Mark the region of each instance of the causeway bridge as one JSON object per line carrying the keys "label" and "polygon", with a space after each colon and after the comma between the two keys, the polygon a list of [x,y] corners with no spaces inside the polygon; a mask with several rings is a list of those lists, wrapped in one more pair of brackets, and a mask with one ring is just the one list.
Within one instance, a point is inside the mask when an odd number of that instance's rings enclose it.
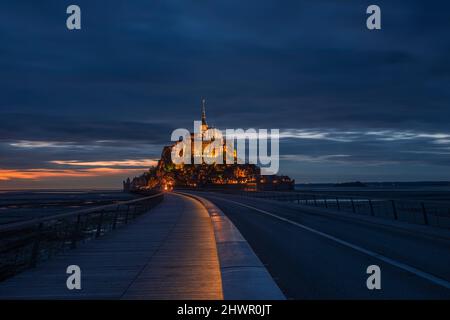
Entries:
{"label": "causeway bridge", "polygon": [[[0,226],[0,299],[264,299],[450,299],[450,231],[441,218],[441,226],[435,224],[436,216],[413,211],[421,218],[417,222],[401,219],[403,212],[394,206],[397,219],[378,215],[371,203],[366,215],[354,212],[355,204],[343,199],[334,206],[329,202],[322,206],[320,198],[287,197],[288,193],[237,193],[180,191],[157,194],[115,204],[54,216]],[[381,289],[369,290],[367,286],[367,267],[377,265],[381,273]],[[66,269],[72,265],[79,266],[81,273],[81,289],[69,290],[66,283],[69,276]]]}

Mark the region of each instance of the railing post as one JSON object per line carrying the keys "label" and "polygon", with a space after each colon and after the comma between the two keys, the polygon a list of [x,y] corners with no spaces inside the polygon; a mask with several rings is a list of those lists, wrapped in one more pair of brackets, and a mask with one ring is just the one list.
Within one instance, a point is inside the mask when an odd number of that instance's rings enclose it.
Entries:
{"label": "railing post", "polygon": [[100,237],[102,224],[103,220],[104,211],[102,210],[100,215],[99,222],[97,226],[96,234],[95,238],[96,238]]}
{"label": "railing post", "polygon": [[316,195],[313,195],[314,205],[315,206],[317,207]]}
{"label": "railing post", "polygon": [[71,248],[74,249],[76,248],[76,244],[79,231],[79,229],[81,221],[81,216],[79,213],[77,216],[77,222],[75,227],[74,232],[72,236]]}
{"label": "railing post", "polygon": [[114,216],[112,229],[115,230],[116,228],[118,215],[120,211],[119,208],[120,210],[120,204],[119,204],[116,209],[115,215]]}
{"label": "railing post", "polygon": [[133,212],[133,214],[132,218],[135,219],[136,218],[136,214],[138,210],[138,206],[139,205],[135,204]]}
{"label": "railing post", "polygon": [[325,196],[324,199],[325,208],[328,208],[327,199]]}
{"label": "railing post", "polygon": [[340,205],[339,200],[340,199],[336,198],[337,207],[340,212]]}
{"label": "railing post", "polygon": [[352,208],[353,213],[356,213],[356,210],[353,198],[351,198],[351,202]]}
{"label": "railing post", "polygon": [[297,194],[297,203],[299,206],[300,202],[300,196],[301,195]]}
{"label": "railing post", "polygon": [[396,207],[395,202],[396,201],[392,200],[391,201],[393,211],[394,219],[397,220],[398,220],[397,208]]}
{"label": "railing post", "polygon": [[424,203],[422,202],[421,204],[423,216],[425,226],[426,225],[428,225],[429,224],[426,208]]}
{"label": "railing post", "polygon": [[43,228],[43,223],[41,222],[38,227],[37,232],[37,234],[33,244],[31,255],[30,263],[30,267],[34,268],[37,264],[38,258],[39,258],[39,254],[42,230]]}
{"label": "railing post", "polygon": [[369,204],[370,208],[371,216],[374,216],[374,212],[373,205],[371,199],[369,199]]}
{"label": "railing post", "polygon": [[125,224],[129,223],[128,222],[128,218],[130,209],[130,205],[128,203],[127,208],[125,219]]}

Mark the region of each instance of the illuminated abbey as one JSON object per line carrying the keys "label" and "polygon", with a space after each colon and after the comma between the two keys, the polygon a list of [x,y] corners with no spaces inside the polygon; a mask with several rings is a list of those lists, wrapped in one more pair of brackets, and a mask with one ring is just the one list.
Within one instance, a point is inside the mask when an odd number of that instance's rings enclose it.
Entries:
{"label": "illuminated abbey", "polygon": [[[288,190],[294,188],[294,181],[287,176],[269,175],[261,175],[261,170],[257,165],[248,163],[238,164],[235,147],[226,143],[222,139],[218,140],[214,129],[208,125],[206,119],[206,112],[205,99],[202,99],[201,120],[198,130],[169,146],[165,146],[162,151],[161,157],[156,166],[151,168],[140,176],[123,182],[124,191],[132,191],[144,189],[157,189],[170,190],[174,188],[229,188],[251,190]],[[173,163],[174,155],[189,161]]]}

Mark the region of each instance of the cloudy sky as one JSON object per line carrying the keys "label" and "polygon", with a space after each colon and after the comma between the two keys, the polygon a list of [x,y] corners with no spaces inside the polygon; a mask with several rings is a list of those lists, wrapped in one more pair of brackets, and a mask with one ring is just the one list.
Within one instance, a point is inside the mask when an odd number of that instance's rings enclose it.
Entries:
{"label": "cloudy sky", "polygon": [[[302,182],[450,180],[450,172],[450,4],[446,1],[398,0],[394,1],[290,0],[157,0],[59,1],[3,0],[0,4],[0,188],[37,188],[120,187],[121,178],[140,173],[158,158],[163,145],[169,144],[172,130],[179,127],[192,128],[192,121],[199,119],[201,96],[207,96],[208,121],[220,128],[278,128],[282,131],[280,171]],[[366,7],[374,2],[382,8],[382,31],[369,31],[366,27]],[[77,3],[82,9],[82,31],[68,31],[66,27],[66,7]]]}

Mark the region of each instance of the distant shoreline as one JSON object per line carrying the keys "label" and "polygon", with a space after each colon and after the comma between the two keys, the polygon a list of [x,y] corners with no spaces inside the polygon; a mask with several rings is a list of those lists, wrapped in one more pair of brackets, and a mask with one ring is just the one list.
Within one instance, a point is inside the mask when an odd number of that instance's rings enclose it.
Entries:
{"label": "distant shoreline", "polygon": [[[402,181],[383,181],[379,182],[353,181],[346,181],[348,182],[326,183],[296,183],[295,186],[298,187],[346,187],[347,185],[350,187],[359,187],[363,188],[368,187],[378,187],[382,188],[389,187],[450,187],[450,181],[408,181],[410,182]],[[360,186],[356,185],[360,184]]]}
{"label": "distant shoreline", "polygon": [[[450,181],[374,181],[371,182],[361,181],[364,186],[359,186],[351,185],[358,181],[344,181],[344,182],[304,183],[296,183],[294,187],[299,188],[370,188],[388,188],[411,187],[450,187]],[[103,192],[101,191],[109,192],[122,191],[121,187],[115,188],[35,188],[13,189],[0,189],[0,193],[15,192]]]}

